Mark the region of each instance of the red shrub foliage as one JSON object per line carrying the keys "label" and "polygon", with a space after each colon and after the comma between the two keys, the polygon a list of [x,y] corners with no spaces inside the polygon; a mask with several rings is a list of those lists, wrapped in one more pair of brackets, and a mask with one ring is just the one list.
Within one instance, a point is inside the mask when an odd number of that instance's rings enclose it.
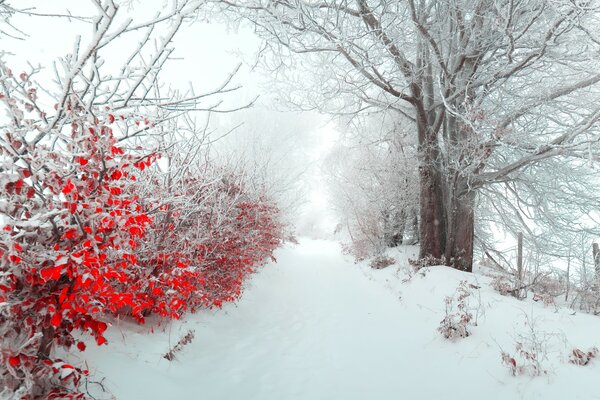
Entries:
{"label": "red shrub foliage", "polygon": [[[90,333],[100,345],[106,342],[103,334],[107,327],[104,314],[108,312],[117,313],[126,308],[137,317],[151,304],[145,294],[130,290],[143,266],[138,263],[135,253],[152,219],[143,209],[138,198],[128,192],[128,185],[136,179],[134,169],[152,164],[156,156],[141,157],[127,153],[119,147],[110,127],[111,115],[91,121],[73,105],[71,112],[70,137],[64,141],[66,147],[57,149],[47,143],[26,146],[26,132],[4,133],[4,141],[10,145],[0,148],[1,156],[18,155],[18,161],[4,168],[0,179],[5,201],[2,206],[5,224],[2,228],[0,251],[0,324],[2,367],[2,383],[11,390],[33,396],[66,396],[69,392],[50,388],[57,386],[68,387],[67,382],[77,386],[80,370],[50,358],[53,347],[58,345],[69,348],[76,343],[71,333],[75,330]],[[25,377],[34,382],[29,388],[23,385]],[[59,380],[61,385],[53,385],[52,380]]]}
{"label": "red shrub foliage", "polygon": [[160,202],[142,200],[135,190],[159,156],[148,149],[128,150],[119,145],[113,131],[115,125],[128,122],[123,118],[116,118],[106,110],[94,112],[95,117],[74,102],[68,108],[70,125],[68,138],[57,132],[58,142],[29,140],[37,128],[25,125],[20,131],[4,132],[0,142],[0,187],[3,192],[0,213],[3,223],[0,233],[0,384],[5,394],[14,398],[83,398],[78,389],[79,381],[87,372],[53,357],[53,349],[58,345],[68,349],[75,345],[82,352],[86,345],[75,340],[73,333],[77,331],[92,335],[99,346],[107,342],[104,335],[112,314],[129,315],[142,324],[150,312],[169,318],[179,318],[186,310],[216,306],[240,296],[243,280],[256,266],[271,256],[281,239],[276,208],[263,198],[250,200],[241,188],[233,189],[222,183],[218,196],[205,194],[202,202],[185,192],[179,194],[185,204],[196,205],[193,216],[167,201]]}
{"label": "red shrub foliage", "polygon": [[[274,260],[272,254],[282,241],[283,233],[277,218],[278,210],[264,197],[258,196],[251,200],[251,195],[241,185],[228,183],[235,177],[225,173],[220,180],[208,179],[209,185],[204,179],[186,177],[182,180],[156,216],[148,248],[152,252],[147,265],[153,265],[151,276],[147,281],[149,290],[166,293],[170,287],[177,287],[176,291],[169,291],[177,296],[176,302],[193,311],[201,307],[221,307],[223,303],[235,300],[240,296],[244,279],[257,267],[269,259]],[[173,187],[166,187],[156,183],[151,186],[153,192],[173,192]],[[178,310],[156,308],[155,313],[174,315]],[[170,304],[174,299],[167,299],[164,304]]]}

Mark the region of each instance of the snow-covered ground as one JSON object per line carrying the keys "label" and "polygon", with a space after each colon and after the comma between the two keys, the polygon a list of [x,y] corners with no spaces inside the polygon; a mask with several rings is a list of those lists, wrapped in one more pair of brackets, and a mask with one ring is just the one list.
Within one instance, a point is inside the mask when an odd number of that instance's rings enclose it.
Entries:
{"label": "snow-covered ground", "polygon": [[[600,359],[593,360],[591,365],[580,367],[568,363],[568,354],[574,346],[584,349],[600,345],[600,318],[581,314],[571,315],[572,310],[547,308],[540,304],[501,296],[488,287],[489,278],[440,267],[430,268],[408,280],[404,263],[376,271],[342,256],[339,245],[333,242],[303,239],[298,246],[288,246],[277,251],[278,263],[268,265],[253,278],[240,301],[216,311],[205,311],[147,333],[149,328],[116,322],[108,331],[109,347],[98,348],[91,343],[81,357],[88,362],[94,381],[99,381],[113,394],[103,393],[97,384],[90,383],[89,388],[97,399],[144,400],[161,399],[257,400],[446,399],[600,399]],[[447,341],[436,331],[445,309],[444,297],[453,294],[461,279],[479,286],[469,298],[469,307],[478,320],[469,337],[455,342]],[[529,341],[534,334],[548,356],[541,363],[548,373],[536,378],[525,376],[513,377],[501,362],[501,349],[513,354],[516,340]],[[170,362],[162,357],[189,330],[195,330],[195,338]]]}

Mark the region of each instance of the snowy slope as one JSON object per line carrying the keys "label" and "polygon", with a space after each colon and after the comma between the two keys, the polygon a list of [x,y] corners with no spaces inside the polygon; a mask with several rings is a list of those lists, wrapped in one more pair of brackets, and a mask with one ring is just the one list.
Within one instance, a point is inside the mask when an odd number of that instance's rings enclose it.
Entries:
{"label": "snowy slope", "polygon": [[[255,276],[240,301],[215,312],[203,312],[163,327],[155,327],[152,336],[146,333],[148,329],[121,322],[109,329],[109,346],[100,349],[91,343],[81,357],[88,362],[95,381],[100,381],[118,400],[201,399],[230,400],[407,399],[600,399],[600,359],[585,367],[570,365],[566,360],[573,345],[583,349],[600,344],[600,318],[578,314],[572,317],[569,310],[549,309],[537,304],[500,296],[487,286],[487,278],[436,266],[402,284],[405,269],[393,266],[376,272],[342,257],[337,243],[304,239],[300,245],[279,250],[277,264],[269,265]],[[469,306],[478,316],[478,326],[472,328],[472,336],[454,343],[443,339],[436,329],[444,314],[444,296],[453,294],[459,282],[464,279],[480,286],[469,299]],[[535,332],[547,347],[548,360],[542,363],[549,373],[540,377],[513,377],[500,361],[500,347],[513,354],[515,339],[521,334],[530,335],[525,322],[534,320]],[[191,328],[197,336],[171,363],[161,356]],[[97,399],[114,398],[99,389],[99,385],[90,383],[89,387]]]}

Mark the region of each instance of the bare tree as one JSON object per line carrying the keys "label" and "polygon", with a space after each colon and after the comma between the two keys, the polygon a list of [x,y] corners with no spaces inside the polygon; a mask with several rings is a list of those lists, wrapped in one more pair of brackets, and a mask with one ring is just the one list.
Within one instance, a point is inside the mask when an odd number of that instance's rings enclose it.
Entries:
{"label": "bare tree", "polygon": [[258,32],[268,39],[268,45],[283,60],[275,68],[286,68],[284,57],[293,54],[328,68],[320,69],[322,93],[317,102],[322,108],[349,113],[375,107],[395,110],[411,120],[418,145],[420,180],[420,230],[421,256],[445,257],[447,264],[469,271],[472,267],[476,200],[480,189],[496,183],[513,181],[522,171],[550,160],[570,164],[582,159],[597,162],[598,81],[596,54],[600,42],[594,35],[598,14],[596,1],[544,0],[457,0],[443,1],[421,0],[393,1],[341,0],[309,2],[298,0],[259,1],[255,0],[229,1],[219,2],[253,22]]}

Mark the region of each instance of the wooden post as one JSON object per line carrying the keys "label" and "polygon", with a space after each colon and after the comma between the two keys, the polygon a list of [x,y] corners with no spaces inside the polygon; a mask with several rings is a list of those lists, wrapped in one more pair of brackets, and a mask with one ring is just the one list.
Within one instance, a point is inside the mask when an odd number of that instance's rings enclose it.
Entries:
{"label": "wooden post", "polygon": [[[516,284],[517,290],[523,286],[523,251],[522,253],[523,247],[523,235],[520,231],[517,236],[517,271]],[[521,290],[518,290],[516,295],[519,299],[521,296]]]}
{"label": "wooden post", "polygon": [[571,249],[569,246],[569,252],[568,252],[566,276],[566,284],[565,301],[568,301],[569,294],[570,288],[570,274],[571,254]]}
{"label": "wooden post", "polygon": [[595,277],[600,280],[600,249],[598,243],[593,243],[592,247],[593,253],[593,257],[595,272]]}

